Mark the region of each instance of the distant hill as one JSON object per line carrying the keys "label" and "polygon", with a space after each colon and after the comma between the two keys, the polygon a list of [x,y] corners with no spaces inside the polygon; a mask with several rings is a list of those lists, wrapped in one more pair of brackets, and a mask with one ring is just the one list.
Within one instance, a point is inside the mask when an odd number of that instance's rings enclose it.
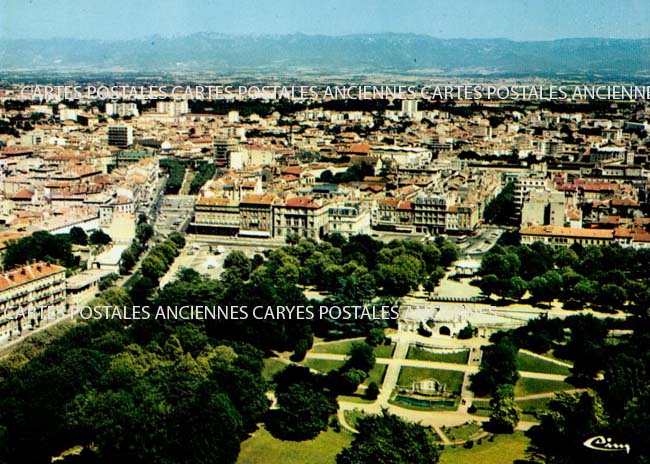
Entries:
{"label": "distant hill", "polygon": [[502,39],[439,39],[425,35],[403,34],[366,34],[339,36],[315,36],[298,34],[279,36],[232,36],[208,33],[200,33],[178,38],[153,37],[146,39],[110,42],[91,40],[59,39],[46,40],[0,39],[0,71],[35,70],[151,71],[211,71],[228,73],[249,70],[267,70],[309,72],[408,73],[428,75],[551,76],[579,76],[650,78],[650,39],[637,40],[592,38],[518,42]]}

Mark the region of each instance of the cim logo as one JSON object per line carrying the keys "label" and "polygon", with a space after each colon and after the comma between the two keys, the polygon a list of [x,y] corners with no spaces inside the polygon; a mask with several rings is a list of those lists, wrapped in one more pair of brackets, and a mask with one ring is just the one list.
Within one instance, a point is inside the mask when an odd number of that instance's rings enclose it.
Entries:
{"label": "cim logo", "polygon": [[601,436],[596,436],[588,439],[582,444],[586,447],[595,450],[609,452],[614,452],[625,451],[628,455],[630,452],[630,444],[617,443],[613,442],[612,438]]}

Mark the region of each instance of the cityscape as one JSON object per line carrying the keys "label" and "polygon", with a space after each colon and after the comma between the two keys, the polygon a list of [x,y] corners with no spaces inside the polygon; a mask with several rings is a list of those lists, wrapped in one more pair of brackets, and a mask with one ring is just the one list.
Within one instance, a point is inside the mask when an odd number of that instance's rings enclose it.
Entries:
{"label": "cityscape", "polygon": [[[58,10],[39,0],[25,6],[1,1],[0,51],[0,463],[108,464],[113,463],[353,464],[576,463],[647,463],[650,459],[650,151],[650,8],[632,0],[624,3],[638,15],[622,33],[620,11],[606,18],[607,2],[581,2],[592,22],[581,23],[540,12],[540,25],[508,0],[490,10],[466,0],[468,25],[440,12],[451,3],[411,1],[410,9],[363,0],[348,6],[333,0],[322,6],[333,14],[317,22],[305,1],[280,0],[277,15],[253,0],[235,6],[201,0],[191,7],[216,22],[186,15],[175,0],[164,0],[149,25],[133,22],[144,10],[137,3],[110,10],[96,1],[86,9],[69,0]],[[358,13],[358,24],[339,12]]]}

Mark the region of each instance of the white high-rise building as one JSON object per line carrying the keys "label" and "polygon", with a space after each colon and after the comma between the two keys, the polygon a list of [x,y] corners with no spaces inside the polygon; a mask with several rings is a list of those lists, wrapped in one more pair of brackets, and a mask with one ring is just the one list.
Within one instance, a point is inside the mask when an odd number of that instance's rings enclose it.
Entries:
{"label": "white high-rise building", "polygon": [[156,109],[157,112],[167,114],[170,116],[177,116],[183,114],[189,113],[189,106],[187,100],[168,100],[157,102]]}
{"label": "white high-rise building", "polygon": [[110,116],[116,115],[121,117],[130,116],[139,116],[138,108],[136,103],[129,103],[108,102],[106,105],[105,113]]}

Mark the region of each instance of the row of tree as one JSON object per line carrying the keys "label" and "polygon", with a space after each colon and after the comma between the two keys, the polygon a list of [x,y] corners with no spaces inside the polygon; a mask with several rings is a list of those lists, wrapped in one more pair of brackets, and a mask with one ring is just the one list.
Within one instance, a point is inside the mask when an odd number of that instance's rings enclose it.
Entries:
{"label": "row of tree", "polygon": [[166,170],[169,176],[165,186],[165,194],[178,194],[178,193],[182,186],[186,169],[185,163],[175,158],[166,158],[159,161],[160,168]]}
{"label": "row of tree", "polygon": [[202,161],[204,162],[199,163],[197,173],[193,178],[190,185],[189,192],[190,195],[196,195],[204,184],[209,180],[213,178],[216,172],[216,167],[213,163]]}
{"label": "row of tree", "polygon": [[504,298],[521,299],[527,291],[535,301],[546,302],[558,299],[564,302],[567,307],[579,308],[589,304],[612,308],[621,308],[626,304],[631,311],[643,311],[650,303],[650,281],[647,277],[645,269],[650,261],[650,251],[642,249],[624,248],[617,245],[562,248],[555,249],[540,242],[527,246],[496,246],[483,258],[480,269],[481,277],[479,285],[484,294],[489,295],[494,294]]}
{"label": "row of tree", "polygon": [[147,243],[153,235],[154,230],[152,226],[145,222],[141,222],[136,227],[136,232],[135,237],[128,248],[122,253],[119,266],[121,275],[128,274],[135,265],[146,248]]}

